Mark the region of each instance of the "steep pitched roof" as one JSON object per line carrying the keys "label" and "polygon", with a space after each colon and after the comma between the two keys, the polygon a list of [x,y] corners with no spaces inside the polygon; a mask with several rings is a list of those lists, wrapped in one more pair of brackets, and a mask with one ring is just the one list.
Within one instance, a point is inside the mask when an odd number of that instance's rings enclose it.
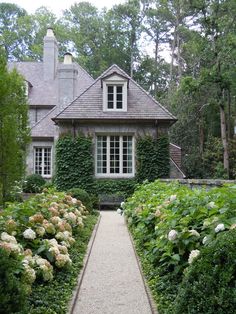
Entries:
{"label": "steep pitched roof", "polygon": [[[54,118],[55,121],[59,120],[76,119],[81,120],[85,119],[102,120],[122,119],[139,120],[157,120],[176,121],[176,117],[174,116],[151,96],[120,68],[116,65],[113,65],[98,78],[95,81],[90,87],[62,111]],[[118,73],[129,80],[127,112],[103,112],[103,94],[101,86],[101,79],[110,75],[115,72]]]}
{"label": "steep pitched roof", "polygon": [[[58,76],[56,76],[54,80],[49,81],[45,81],[43,75],[43,62],[13,62],[8,64],[9,71],[15,68],[19,71],[26,81],[28,81],[32,86],[29,93],[29,105],[35,105],[56,106],[58,103]],[[82,67],[75,63],[78,71],[78,76],[77,97],[89,86],[95,81]]]}
{"label": "steep pitched roof", "polygon": [[57,133],[56,127],[57,128],[52,120],[52,119],[55,115],[57,111],[57,108],[55,107],[51,110],[41,119],[31,128],[31,136],[34,137],[38,137],[42,138],[49,137],[55,137],[55,136]]}

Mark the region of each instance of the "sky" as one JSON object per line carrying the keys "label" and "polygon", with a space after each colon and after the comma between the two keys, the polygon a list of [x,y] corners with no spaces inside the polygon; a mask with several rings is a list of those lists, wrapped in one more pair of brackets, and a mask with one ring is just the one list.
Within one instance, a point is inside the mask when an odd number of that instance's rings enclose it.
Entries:
{"label": "sky", "polygon": [[[5,0],[2,2],[13,3],[14,3],[23,8],[29,13],[34,13],[36,9],[42,6],[45,6],[58,16],[60,16],[63,10],[67,9],[76,2],[83,2],[80,0],[28,0]],[[126,0],[88,0],[88,1],[99,9],[100,9],[104,7],[111,8],[113,5],[126,2],[124,1]]]}

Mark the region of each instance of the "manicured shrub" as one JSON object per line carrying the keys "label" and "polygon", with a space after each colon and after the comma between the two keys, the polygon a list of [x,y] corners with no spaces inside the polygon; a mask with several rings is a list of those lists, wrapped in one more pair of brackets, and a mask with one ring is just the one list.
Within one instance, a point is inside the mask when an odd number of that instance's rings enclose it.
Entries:
{"label": "manicured shrub", "polygon": [[113,194],[124,196],[124,198],[126,198],[132,195],[135,189],[137,182],[133,179],[97,179],[95,183],[95,192],[98,194],[110,194],[115,195]]}
{"label": "manicured shrub", "polygon": [[[0,214],[0,247],[7,255],[1,261],[1,251],[0,254],[0,313],[12,313],[21,311],[22,314],[28,313],[66,313],[66,309],[71,293],[77,277],[71,273],[71,268],[78,273],[78,269],[79,264],[73,265],[74,262],[80,263],[82,267],[81,249],[85,252],[86,246],[83,241],[88,239],[89,235],[86,236],[87,232],[90,233],[92,226],[86,231],[90,218],[96,215],[90,215],[84,205],[78,200],[62,192],[57,192],[44,189],[43,193],[36,195],[21,203],[9,203]],[[34,297],[30,298],[30,309],[25,311],[23,305],[24,290],[30,292],[31,288],[36,291]],[[54,311],[48,310],[48,301],[52,303],[55,309]],[[7,306],[2,306],[8,302],[13,303],[12,308]],[[60,284],[56,285],[55,277],[61,279]],[[73,254],[79,253],[78,260],[73,258]],[[9,295],[13,295],[16,299],[12,302]],[[31,311],[31,306],[38,308],[34,311]],[[50,295],[47,284],[51,283],[50,290]],[[27,283],[25,288],[20,282]],[[73,249],[76,243],[76,250]],[[37,310],[41,307],[41,311]]]}
{"label": "manicured shrub", "polygon": [[23,280],[21,276],[22,270],[22,265],[20,261],[17,256],[13,256],[8,252],[4,249],[0,248],[0,308],[0,313],[8,314],[18,312],[19,309],[25,309],[26,299],[28,295],[28,286]]}
{"label": "manicured shrub", "polygon": [[236,196],[235,191],[236,185],[215,188],[208,191],[201,189],[192,190],[186,187],[176,183],[168,184],[157,181],[152,183],[140,185],[132,196],[125,203],[124,207],[129,226],[137,245],[138,251],[141,252],[141,257],[148,267],[147,275],[155,294],[159,313],[173,313],[173,306],[178,290],[178,286],[182,281],[185,271],[193,259],[204,246],[207,246],[216,239],[217,235],[221,232],[223,233],[236,226],[236,216],[235,212]]}
{"label": "manicured shrub", "polygon": [[41,176],[37,174],[32,174],[27,177],[23,185],[23,191],[26,193],[39,193],[42,191],[44,184],[45,186],[46,180],[43,179],[42,176]]}
{"label": "manicured shrub", "polygon": [[201,250],[199,257],[192,263],[188,269],[181,285],[176,299],[174,311],[175,314],[203,313],[210,314],[224,313],[231,314],[235,313],[236,303],[236,249],[236,230],[234,229],[218,235],[217,239],[209,245]]}
{"label": "manicured shrub", "polygon": [[92,210],[95,208],[97,208],[97,205],[98,201],[95,195],[91,194],[90,194],[84,190],[80,188],[73,188],[67,191],[67,193],[71,195],[73,197],[81,201],[87,209],[91,211]]}

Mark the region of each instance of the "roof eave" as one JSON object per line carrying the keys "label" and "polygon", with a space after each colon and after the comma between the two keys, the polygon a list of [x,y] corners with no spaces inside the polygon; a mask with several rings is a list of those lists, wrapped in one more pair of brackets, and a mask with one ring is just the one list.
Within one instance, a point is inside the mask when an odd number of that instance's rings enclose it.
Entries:
{"label": "roof eave", "polygon": [[51,119],[57,124],[59,122],[69,122],[69,121],[73,122],[78,121],[76,122],[83,121],[83,122],[90,121],[96,121],[94,122],[101,121],[128,121],[137,122],[142,121],[158,123],[162,122],[163,123],[168,123],[170,126],[174,124],[177,120],[177,119],[170,118],[170,119],[153,118],[149,119],[145,118],[142,119],[138,118],[115,118],[117,117],[111,118],[71,118],[73,117],[67,118],[63,118],[55,117]]}

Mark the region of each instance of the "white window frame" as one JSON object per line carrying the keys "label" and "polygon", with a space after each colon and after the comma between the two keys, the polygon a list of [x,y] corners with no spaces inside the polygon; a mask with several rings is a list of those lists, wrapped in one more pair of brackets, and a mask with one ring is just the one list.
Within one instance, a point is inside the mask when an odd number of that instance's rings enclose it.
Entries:
{"label": "white window frame", "polygon": [[[96,134],[95,161],[95,177],[100,178],[133,178],[135,175],[135,139],[133,134]],[[97,153],[98,149],[97,142],[98,136],[105,136],[107,139],[107,144],[106,149],[107,147],[106,158],[107,163],[106,167],[107,171],[106,173],[98,173],[97,168],[97,161],[98,155]],[[118,173],[111,173],[110,170],[110,137],[112,136],[119,136],[119,166],[120,172]],[[132,138],[132,172],[130,173],[123,173],[123,149],[120,148],[123,148],[123,136],[131,136]]]}
{"label": "white window frame", "polygon": [[[127,112],[127,89],[128,87],[127,80],[117,80],[118,77],[115,76],[113,79],[111,78],[103,81],[103,111],[112,112]],[[113,86],[114,88],[114,96],[113,101],[114,107],[112,108],[108,108],[108,86]],[[122,108],[117,108],[117,101],[116,94],[117,86],[122,86]]]}
{"label": "white window frame", "polygon": [[[33,147],[34,151],[34,172],[36,175],[36,149],[42,149],[42,160],[41,173],[37,173],[40,175],[44,178],[51,178],[52,176],[52,160],[53,150],[52,146],[35,146]],[[49,149],[51,150],[50,161],[50,174],[44,174],[45,162],[45,149]]]}

